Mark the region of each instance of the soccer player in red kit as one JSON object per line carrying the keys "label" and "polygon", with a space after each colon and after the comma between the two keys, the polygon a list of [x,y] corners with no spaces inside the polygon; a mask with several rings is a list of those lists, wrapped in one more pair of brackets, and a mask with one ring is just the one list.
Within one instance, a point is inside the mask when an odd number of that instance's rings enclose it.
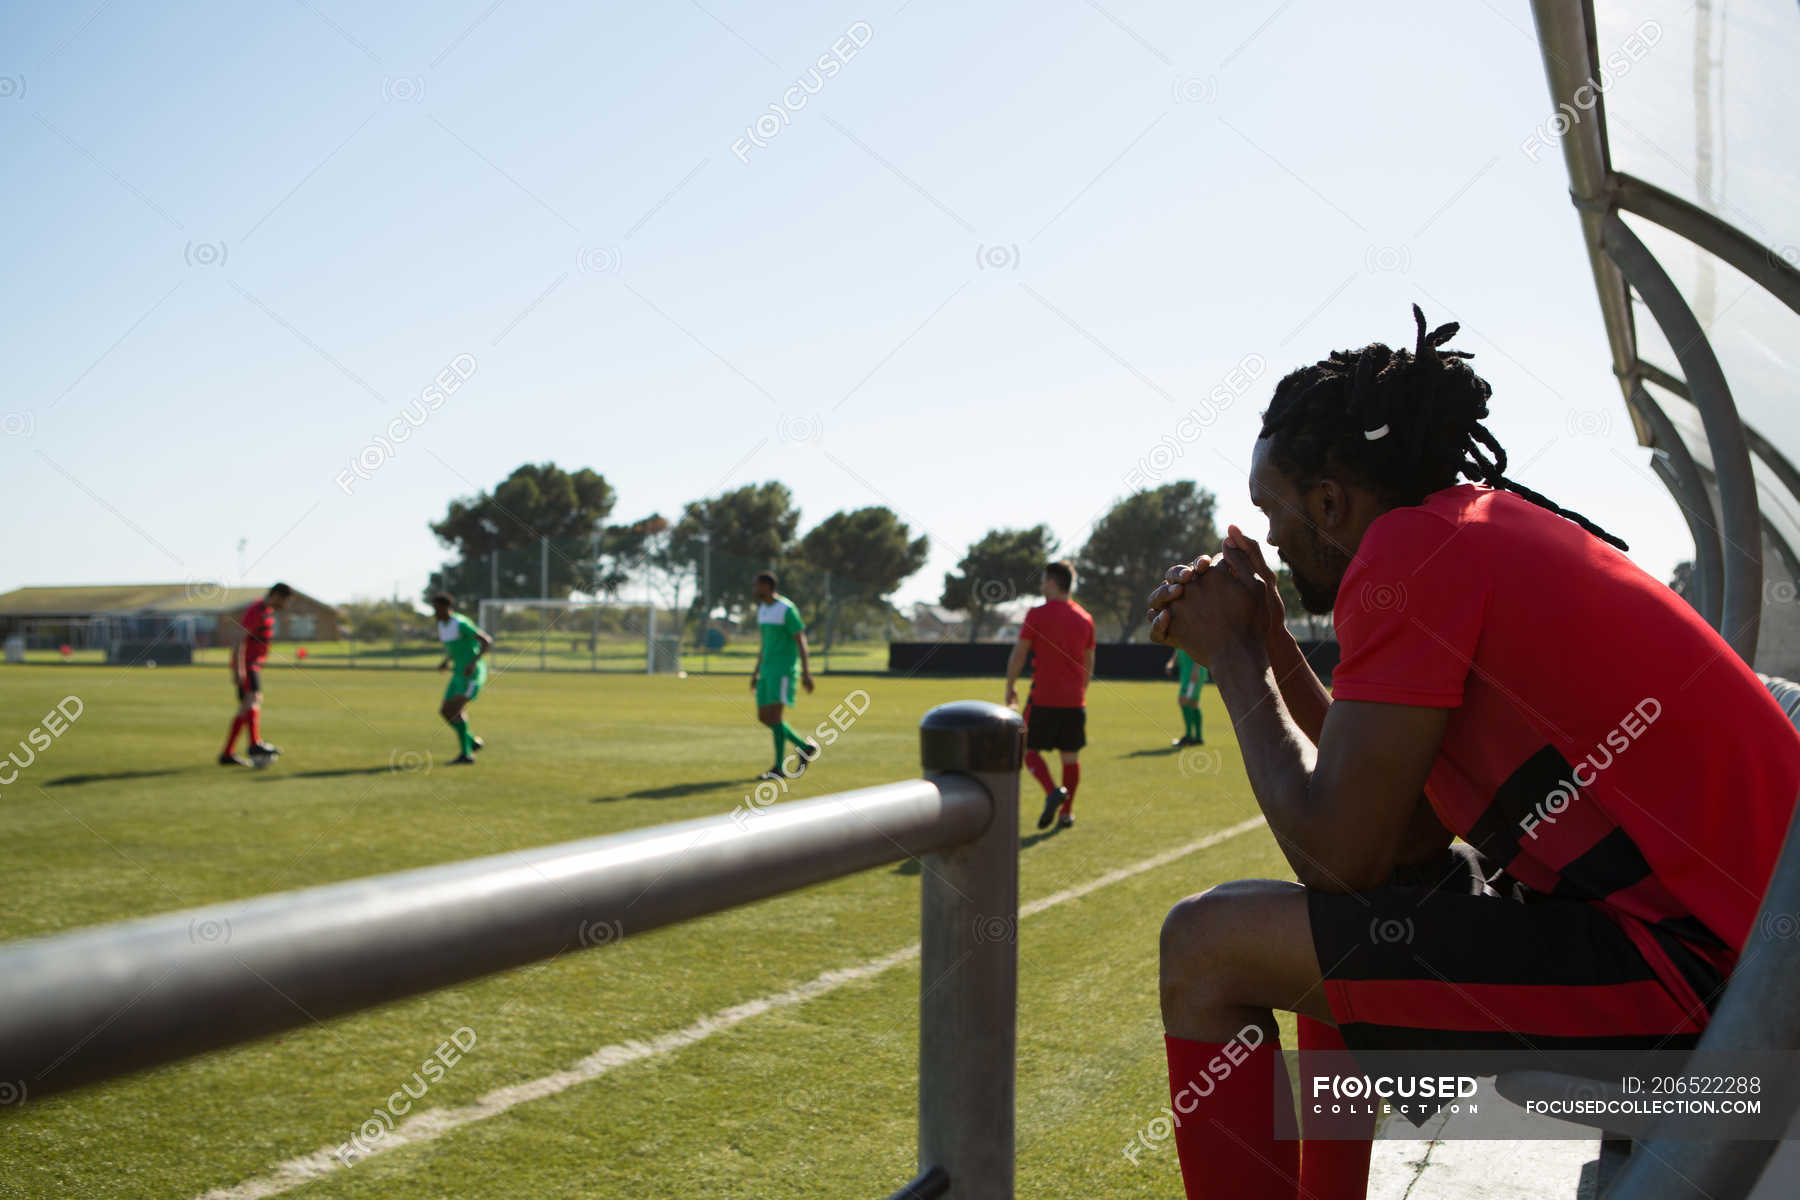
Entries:
{"label": "soccer player in red kit", "polygon": [[234,752],[239,731],[248,730],[247,752],[275,757],[279,755],[279,749],[262,741],[260,726],[262,695],[261,669],[275,633],[276,615],[289,601],[293,590],[284,583],[275,583],[263,598],[251,604],[240,617],[242,635],[232,649],[230,662],[239,704],[224,748],[219,757],[219,765],[234,766],[249,765],[248,761]]}
{"label": "soccer player in red kit", "polygon": [[[1068,561],[1056,561],[1046,566],[1040,586],[1046,602],[1029,610],[1008,663],[1005,702],[1009,707],[1017,704],[1016,684],[1029,654],[1033,659],[1033,684],[1024,712],[1026,727],[1026,767],[1047,794],[1036,828],[1044,831],[1054,822],[1059,830],[1073,826],[1072,808],[1080,778],[1079,753],[1085,744],[1085,691],[1093,669],[1095,648],[1094,621],[1085,609],[1070,598],[1076,575]],[[1042,754],[1044,750],[1057,750],[1061,761],[1062,786],[1055,785]]]}
{"label": "soccer player in red kit", "polygon": [[[1151,600],[1152,635],[1208,667],[1230,713],[1253,792],[1298,881],[1237,880],[1180,901],[1162,926],[1160,993],[1180,1161],[1188,1198],[1341,1200],[1365,1195],[1369,1143],[1307,1140],[1280,1139],[1271,1125],[1286,1079],[1272,1009],[1297,1012],[1301,1050],[1455,1052],[1465,1073],[1496,1052],[1534,1051],[1545,1070],[1579,1070],[1568,1053],[1692,1048],[1744,949],[1800,793],[1800,736],[1750,667],[1680,596],[1633,564],[1617,540],[1506,476],[1506,453],[1483,424],[1491,388],[1446,343],[1456,324],[1429,331],[1416,307],[1417,343],[1410,352],[1375,343],[1292,372],[1277,386],[1252,454],[1248,488],[1309,612],[1333,612],[1342,655],[1328,693],[1287,633],[1275,577],[1254,542],[1233,526],[1222,556],[1172,568]],[[1193,1081],[1228,1047],[1237,1069],[1201,1095]]]}

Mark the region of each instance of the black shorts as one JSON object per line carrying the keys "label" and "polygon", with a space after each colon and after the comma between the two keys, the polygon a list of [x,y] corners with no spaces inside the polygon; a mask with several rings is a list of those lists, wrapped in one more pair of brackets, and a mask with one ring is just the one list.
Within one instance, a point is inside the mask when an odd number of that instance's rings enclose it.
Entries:
{"label": "black shorts", "polygon": [[[1332,1014],[1350,1051],[1466,1051],[1510,1055],[1528,1049],[1545,1054],[1547,1070],[1558,1051],[1685,1049],[1694,1046],[1725,983],[1723,974],[1698,955],[1633,918],[1586,902],[1484,887],[1479,876],[1451,873],[1448,884],[1416,876],[1362,893],[1307,892],[1312,936]],[[1658,974],[1633,934],[1662,948],[1682,978],[1673,982]]]}
{"label": "black shorts", "polygon": [[260,666],[251,666],[246,669],[240,670],[236,675],[236,683],[237,697],[241,702],[262,691],[262,680]]}
{"label": "black shorts", "polygon": [[1026,747],[1030,750],[1054,750],[1066,752],[1077,752],[1085,746],[1085,707],[1051,707],[1039,706],[1028,700],[1024,713],[1026,729]]}

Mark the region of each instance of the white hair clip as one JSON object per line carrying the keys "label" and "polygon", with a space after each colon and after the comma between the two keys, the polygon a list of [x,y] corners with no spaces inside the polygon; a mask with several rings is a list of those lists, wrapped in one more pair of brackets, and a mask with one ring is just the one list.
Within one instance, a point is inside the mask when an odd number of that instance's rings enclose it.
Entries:
{"label": "white hair clip", "polygon": [[1378,440],[1388,435],[1390,431],[1390,426],[1385,423],[1378,428],[1371,430],[1365,430],[1363,434],[1365,440],[1370,441]]}

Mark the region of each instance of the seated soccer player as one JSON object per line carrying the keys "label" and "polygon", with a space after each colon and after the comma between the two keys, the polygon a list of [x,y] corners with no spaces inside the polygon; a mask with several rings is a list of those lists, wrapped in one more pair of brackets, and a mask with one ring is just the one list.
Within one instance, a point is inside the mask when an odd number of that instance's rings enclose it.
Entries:
{"label": "seated soccer player", "polygon": [[[1255,796],[1297,879],[1230,882],[1178,902],[1162,928],[1160,994],[1172,1091],[1184,1116],[1175,1134],[1188,1197],[1333,1199],[1364,1195],[1367,1144],[1279,1141],[1272,1130],[1274,1008],[1300,1013],[1301,1049],[1542,1050],[1548,1066],[1562,1050],[1683,1048],[1697,1041],[1745,943],[1800,792],[1800,737],[1752,671],[1683,599],[1628,560],[1615,538],[1505,476],[1507,455],[1484,425],[1491,390],[1456,351],[1441,350],[1457,326],[1428,331],[1417,308],[1418,338],[1412,351],[1373,344],[1296,370],[1278,384],[1253,451],[1248,489],[1309,611],[1333,613],[1343,656],[1328,694],[1286,633],[1273,576],[1253,541],[1233,527],[1222,555],[1173,568],[1151,600],[1152,635],[1208,667],[1232,718]],[[1443,856],[1454,833],[1479,855],[1490,880],[1436,888],[1419,867]],[[1251,1058],[1203,1096],[1188,1086],[1229,1041],[1253,1025],[1262,1034]]]}

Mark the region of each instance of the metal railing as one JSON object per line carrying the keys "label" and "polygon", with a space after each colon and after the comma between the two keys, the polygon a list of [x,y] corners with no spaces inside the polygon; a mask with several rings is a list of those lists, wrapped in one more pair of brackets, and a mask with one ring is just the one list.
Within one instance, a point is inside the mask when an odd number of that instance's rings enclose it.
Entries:
{"label": "metal railing", "polygon": [[1018,802],[1023,727],[1017,714],[994,704],[963,702],[932,708],[921,721],[923,779],[119,923],[0,947],[0,1080],[20,1081],[33,1099],[545,959],[912,857],[922,856],[919,1173],[897,1196],[1005,1200],[1013,1195],[1015,1021],[1017,988]]}

